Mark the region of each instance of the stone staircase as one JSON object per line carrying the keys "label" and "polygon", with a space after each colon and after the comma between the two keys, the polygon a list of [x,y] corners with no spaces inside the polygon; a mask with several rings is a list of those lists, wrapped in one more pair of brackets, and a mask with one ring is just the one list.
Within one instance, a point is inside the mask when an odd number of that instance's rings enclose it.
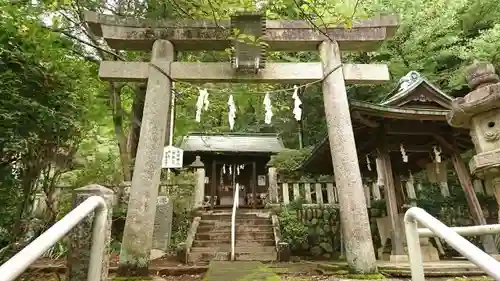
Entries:
{"label": "stone staircase", "polygon": [[[238,209],[236,217],[235,259],[239,261],[260,261],[265,262],[276,261],[277,255],[273,230],[271,218],[268,212]],[[203,213],[188,256],[189,263],[201,264],[216,260],[222,261],[226,261],[230,260],[231,254],[231,210],[217,210]]]}

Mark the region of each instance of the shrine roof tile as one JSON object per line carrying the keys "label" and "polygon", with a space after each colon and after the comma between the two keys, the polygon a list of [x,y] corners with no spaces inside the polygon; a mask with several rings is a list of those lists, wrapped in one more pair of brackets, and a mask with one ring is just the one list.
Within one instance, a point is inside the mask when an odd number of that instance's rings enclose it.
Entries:
{"label": "shrine roof tile", "polygon": [[[443,109],[450,109],[453,98],[442,91],[436,86],[429,81],[417,71],[411,71],[401,78],[396,86],[396,90],[391,93],[387,99],[379,104],[386,106],[401,107],[413,100],[416,101],[426,102],[433,101],[440,105]],[[425,89],[424,94],[420,93],[420,96],[409,97],[415,92],[419,86],[423,86]]]}

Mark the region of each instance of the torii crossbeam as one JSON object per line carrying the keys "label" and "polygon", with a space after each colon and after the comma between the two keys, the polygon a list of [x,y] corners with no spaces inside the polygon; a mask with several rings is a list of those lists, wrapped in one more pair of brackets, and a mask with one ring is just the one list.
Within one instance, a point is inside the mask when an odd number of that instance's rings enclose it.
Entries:
{"label": "torii crossbeam", "polygon": [[[260,15],[233,16],[229,22],[167,20],[151,22],[86,12],[85,18],[94,34],[104,39],[110,47],[123,50],[152,51],[151,62],[122,62],[108,61],[102,62],[99,74],[101,78],[111,81],[148,81],[147,90],[137,154],[131,188],[129,205],[120,258],[120,272],[130,275],[147,275],[151,245],[156,200],[160,178],[161,160],[171,96],[172,80],[195,82],[251,82],[306,83],[320,80],[323,86],[324,102],[335,178],[339,191],[340,215],[344,233],[347,263],[355,272],[368,273],[376,271],[375,257],[351,121],[345,83],[364,84],[382,83],[389,80],[389,73],[386,65],[356,64],[342,64],[340,51],[373,51],[385,40],[393,36],[399,24],[398,17],[386,15],[355,23],[351,29],[338,26],[319,32],[303,21],[267,21]],[[218,63],[198,63],[174,62],[174,51],[224,50],[231,47],[234,51],[231,61]],[[320,51],[321,63],[266,63],[267,50],[278,51]],[[234,27],[242,27],[259,40],[254,43],[242,43],[233,39]]]}

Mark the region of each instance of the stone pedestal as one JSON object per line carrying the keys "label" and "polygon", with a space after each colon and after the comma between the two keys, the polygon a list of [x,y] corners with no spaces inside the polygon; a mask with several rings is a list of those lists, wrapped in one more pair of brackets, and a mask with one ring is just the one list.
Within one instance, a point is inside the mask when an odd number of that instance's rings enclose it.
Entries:
{"label": "stone pedestal", "polygon": [[[72,229],[69,235],[70,244],[69,245],[69,252],[67,258],[68,276],[67,281],[76,281],[87,280],[90,262],[90,253],[92,244],[94,212],[93,212]],[[103,256],[101,270],[101,280],[107,280],[108,276],[109,260],[109,248],[111,236],[112,211],[114,203],[114,195],[113,191],[102,186],[98,185],[88,185],[74,190],[73,197],[72,207],[75,208],[87,199],[93,196],[100,196],[106,201],[108,213],[107,219],[107,223],[105,231],[105,247],[103,250]]]}
{"label": "stone pedestal", "polygon": [[[391,253],[392,231],[391,222],[389,217],[376,218],[377,226],[382,243],[382,247],[378,249],[379,259],[383,260],[387,260],[393,262],[407,262],[408,260],[406,242],[406,236],[404,232],[400,235],[403,237],[405,246],[404,245],[405,254],[397,254]],[[430,243],[429,238],[420,238],[420,242],[423,260],[426,261],[440,261],[438,250]],[[402,229],[404,229],[404,214],[398,214],[400,224]]]}
{"label": "stone pedestal", "polygon": [[153,238],[153,244],[152,248],[158,250],[165,252],[167,252],[170,244],[173,214],[173,203],[168,196],[164,195],[160,195],[157,199],[156,206],[156,212],[154,225]]}

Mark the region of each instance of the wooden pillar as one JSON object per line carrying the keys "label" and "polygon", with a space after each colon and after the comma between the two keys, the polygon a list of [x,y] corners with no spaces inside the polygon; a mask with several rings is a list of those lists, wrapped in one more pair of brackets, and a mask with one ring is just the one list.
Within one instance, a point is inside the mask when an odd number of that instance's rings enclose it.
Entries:
{"label": "wooden pillar", "polygon": [[325,76],[322,86],[331,155],[334,169],[335,181],[339,191],[340,218],[344,233],[345,240],[346,258],[349,268],[353,271],[360,273],[369,273],[376,272],[377,268],[366,203],[364,199],[362,182],[351,119],[343,72],[340,50],[337,41],[323,41],[319,48],[323,72]]}
{"label": "wooden pillar", "polygon": [[372,183],[372,189],[373,199],[376,200],[381,200],[382,198],[380,191],[380,187],[378,182],[376,181]]}
{"label": "wooden pillar", "polygon": [[[142,121],[140,131],[140,136],[131,187],[126,221],[124,231],[120,256],[119,274],[123,276],[148,276],[149,272],[150,253],[152,245],[154,220],[156,209],[156,203],[160,181],[162,154],[166,136],[166,127],[169,116],[164,111],[170,107],[172,82],[169,76],[169,69],[164,73],[153,66],[150,66]],[[153,43],[151,63],[159,63],[170,62],[174,60],[174,48],[171,42],[164,40],[158,40]]]}
{"label": "wooden pillar", "polygon": [[251,178],[252,192],[253,202],[252,207],[255,208],[256,208],[257,200],[257,191],[256,193],[257,187],[257,174],[256,163],[254,160],[252,163],[252,180]]}
{"label": "wooden pillar", "polygon": [[385,198],[386,202],[387,212],[391,225],[392,231],[392,248],[391,261],[397,262],[396,261],[404,259],[402,256],[407,257],[405,253],[404,246],[404,239],[403,230],[398,212],[397,200],[391,162],[389,153],[387,149],[382,145],[379,149],[379,156],[380,162],[376,163],[381,163],[382,167],[379,169],[383,171]]}
{"label": "wooden pillar", "polygon": [[364,184],[364,193],[367,206],[369,209],[371,206],[371,199],[370,186],[368,184]]}
{"label": "wooden pillar", "polygon": [[216,203],[215,200],[217,185],[217,172],[216,165],[217,163],[215,159],[212,160],[211,177],[211,186],[210,199],[210,203],[211,209],[214,209]]}
{"label": "wooden pillar", "polygon": [[427,163],[426,168],[426,174],[428,179],[430,183],[438,184],[440,189],[441,194],[445,197],[449,197],[450,195],[447,179],[447,166],[446,162],[443,161],[439,163],[433,162]]}
{"label": "wooden pillar", "polygon": [[[452,162],[458,178],[463,189],[465,193],[471,215],[473,220],[476,225],[486,225],[487,223],[485,218],[480,204],[475,193],[470,174],[461,156],[457,151],[458,150],[453,150],[451,156]],[[482,237],[482,241],[486,252],[490,254],[498,254],[496,247],[493,235],[486,235]]]}
{"label": "wooden pillar", "polygon": [[417,201],[417,198],[414,183],[414,179],[411,175],[407,178],[409,179],[406,181],[405,185],[410,203],[411,206],[417,206],[416,199]]}
{"label": "wooden pillar", "polygon": [[[402,185],[401,176],[396,174],[394,174],[394,188],[396,196],[396,203],[398,210],[398,212],[403,210],[402,208],[405,202],[405,197],[402,189]],[[392,164],[391,162],[391,166],[392,168]]]}

